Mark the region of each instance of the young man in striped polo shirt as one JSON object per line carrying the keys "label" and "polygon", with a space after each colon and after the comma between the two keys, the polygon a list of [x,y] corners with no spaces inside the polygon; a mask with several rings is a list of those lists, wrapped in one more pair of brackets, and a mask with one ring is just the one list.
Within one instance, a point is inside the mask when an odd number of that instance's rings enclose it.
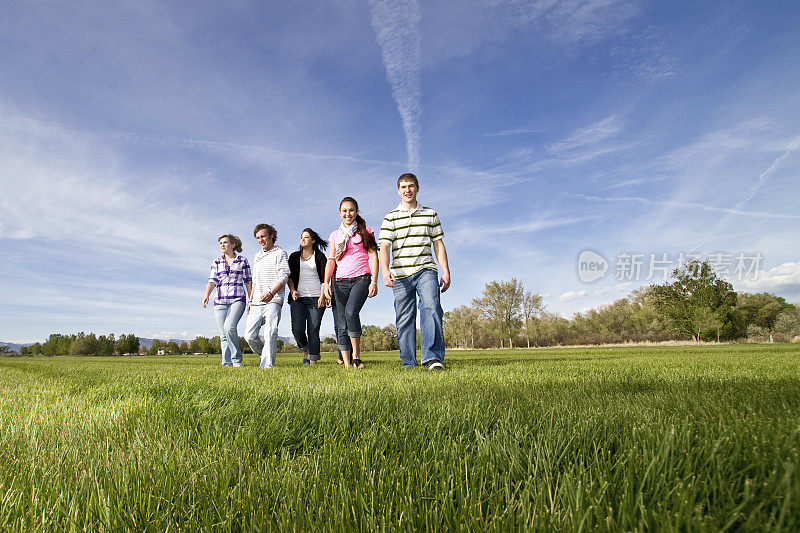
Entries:
{"label": "young man in striped polo shirt", "polygon": [[[411,368],[417,365],[416,350],[416,326],[417,298],[419,298],[422,364],[432,370],[443,370],[445,346],[442,321],[443,311],[440,302],[440,292],[446,291],[450,284],[450,273],[440,220],[435,211],[418,203],[419,184],[416,175],[406,172],[398,178],[399,206],[387,214],[381,226],[380,237],[380,257],[384,284],[394,289],[397,332],[402,366]],[[433,259],[432,248],[443,272],[439,280],[437,266]]]}

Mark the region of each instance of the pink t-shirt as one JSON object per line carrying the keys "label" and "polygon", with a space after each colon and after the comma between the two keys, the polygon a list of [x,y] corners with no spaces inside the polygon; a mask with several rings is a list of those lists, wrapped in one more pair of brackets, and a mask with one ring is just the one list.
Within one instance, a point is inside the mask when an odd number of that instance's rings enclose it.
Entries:
{"label": "pink t-shirt", "polygon": [[[347,247],[344,253],[337,262],[335,274],[335,278],[349,278],[371,273],[369,262],[369,254],[363,245],[363,240],[360,234],[356,233],[349,239]],[[329,240],[334,243],[337,242],[341,232],[337,229],[330,235]],[[367,230],[370,234],[374,234],[373,230],[368,225]]]}

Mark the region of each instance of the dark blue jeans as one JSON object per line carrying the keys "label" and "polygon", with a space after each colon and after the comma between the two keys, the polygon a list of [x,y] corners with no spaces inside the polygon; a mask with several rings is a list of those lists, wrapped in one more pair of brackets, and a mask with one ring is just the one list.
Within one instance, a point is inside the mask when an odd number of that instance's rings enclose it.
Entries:
{"label": "dark blue jeans", "polygon": [[413,275],[395,280],[394,289],[397,333],[401,359],[403,367],[413,367],[417,365],[416,356],[416,332],[417,298],[419,299],[419,311],[421,335],[421,357],[423,364],[434,359],[444,363],[445,345],[443,330],[443,312],[440,302],[440,292],[436,269],[423,269]]}
{"label": "dark blue jeans", "polygon": [[351,278],[336,279],[333,286],[335,302],[334,312],[336,316],[336,331],[339,350],[352,352],[352,346],[350,338],[358,338],[363,334],[359,314],[367,298],[371,277],[370,273]]}
{"label": "dark blue jeans", "polygon": [[302,351],[308,351],[309,356],[309,360],[316,361],[320,359],[320,338],[319,334],[321,323],[325,309],[317,307],[318,299],[313,297],[302,297],[290,303],[291,323],[293,335],[297,343],[297,347]]}

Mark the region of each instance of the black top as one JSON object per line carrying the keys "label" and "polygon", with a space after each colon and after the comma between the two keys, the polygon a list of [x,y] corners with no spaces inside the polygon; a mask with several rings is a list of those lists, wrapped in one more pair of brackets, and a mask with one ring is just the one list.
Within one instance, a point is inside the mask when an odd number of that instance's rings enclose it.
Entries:
{"label": "black top", "polygon": [[[301,251],[298,250],[289,255],[288,259],[289,269],[290,269],[289,278],[293,283],[296,291],[298,288]],[[327,258],[324,253],[315,250],[315,260],[319,277],[321,284],[324,280],[325,270],[327,262]],[[291,295],[291,291],[288,291],[287,302],[292,303]]]}

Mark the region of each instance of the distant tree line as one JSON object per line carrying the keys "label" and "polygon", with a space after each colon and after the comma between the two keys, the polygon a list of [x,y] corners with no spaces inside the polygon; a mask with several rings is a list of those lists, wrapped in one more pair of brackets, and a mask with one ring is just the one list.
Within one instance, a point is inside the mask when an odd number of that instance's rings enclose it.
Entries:
{"label": "distant tree line", "polygon": [[51,334],[45,343],[35,343],[20,349],[20,355],[43,355],[47,356],[62,355],[94,355],[105,356],[138,354],[140,348],[139,339],[133,334],[124,334],[116,338],[114,334],[97,336],[93,333],[87,334],[82,332],[76,335]]}
{"label": "distant tree line", "polygon": [[463,305],[445,313],[445,336],[448,347],[469,348],[569,345],[675,340],[716,341],[746,340],[758,342],[790,341],[800,336],[800,308],[781,297],[768,293],[737,293],[729,282],[717,277],[708,262],[691,261],[682,269],[676,269],[670,281],[637,289],[628,296],[610,304],[576,314],[570,320],[548,311],[542,302],[542,295],[525,290],[522,283],[515,278],[508,281],[492,281],[486,285],[481,296],[472,300],[472,306]]}
{"label": "distant tree line", "polygon": [[[37,343],[21,348],[19,355],[53,356],[58,355],[114,356],[129,355],[169,355],[192,354],[220,354],[220,336],[209,337],[197,336],[194,340],[179,342],[154,339],[149,347],[140,344],[139,340],[134,334],[122,335],[117,338],[112,334],[108,336],[82,333],[76,334],[51,334],[44,343]],[[323,351],[333,351],[337,348],[335,340],[328,338],[323,341],[322,346]],[[288,352],[297,351],[296,347],[278,340],[278,350]],[[252,353],[252,349],[241,335],[239,339],[243,353]],[[0,346],[0,355],[17,355],[6,346]]]}
{"label": "distant tree line", "polygon": [[[770,293],[736,293],[730,283],[718,277],[707,262],[692,261],[683,268],[674,271],[671,280],[663,284],[641,287],[626,297],[607,305],[576,314],[570,320],[547,310],[541,295],[527,290],[517,278],[487,283],[480,297],[473,298],[472,306],[463,305],[445,313],[444,322],[445,341],[449,348],[477,348],[599,344],[666,340],[784,342],[800,338],[800,307]],[[80,333],[76,335],[51,334],[47,341],[21,348],[20,355],[139,355],[220,354],[220,336],[209,338],[200,336],[184,342],[154,340],[149,348],[140,345],[138,338],[133,333],[119,337]],[[364,325],[361,341],[363,351],[389,351],[398,349],[396,326]],[[337,350],[335,339],[329,337],[322,340],[321,351],[330,352]],[[278,340],[278,350],[284,352],[297,352],[295,345]],[[239,338],[244,353],[253,353],[244,338]],[[6,346],[0,348],[0,354],[13,355]]]}
{"label": "distant tree line", "polygon": [[[178,343],[174,341],[165,341],[154,339],[150,347],[143,346],[134,334],[122,335],[117,339],[113,334],[106,336],[102,335],[97,336],[93,333],[87,334],[82,332],[76,335],[51,334],[44,343],[37,343],[20,349],[20,355],[42,355],[46,356],[65,355],[87,355],[102,356],[125,355],[164,355],[187,354],[208,354],[220,352],[220,344],[219,335],[209,339],[198,335],[194,340]],[[240,337],[243,348],[249,349],[244,339]]]}

